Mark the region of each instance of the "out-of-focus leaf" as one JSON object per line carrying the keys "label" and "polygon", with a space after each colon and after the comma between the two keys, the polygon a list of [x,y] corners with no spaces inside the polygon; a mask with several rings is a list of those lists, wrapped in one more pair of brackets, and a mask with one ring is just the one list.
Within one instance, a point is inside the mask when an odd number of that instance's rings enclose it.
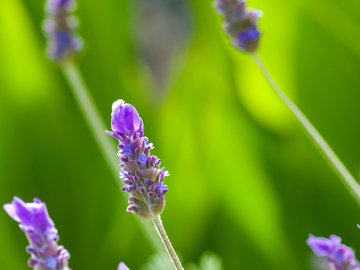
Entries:
{"label": "out-of-focus leaf", "polygon": [[[8,217],[6,213],[2,210],[1,206],[0,219],[0,229],[2,241],[3,244],[0,245],[0,259],[2,262],[2,267],[5,269],[26,269],[27,256],[29,256],[24,252],[19,256],[18,250],[20,247],[23,251],[24,247],[20,245],[26,242],[25,237],[22,232],[17,226],[12,226],[15,228],[10,228],[9,225],[12,222],[7,222],[5,221]],[[20,238],[23,237],[23,240]]]}
{"label": "out-of-focus leaf", "polygon": [[[306,0],[302,1],[297,0],[293,2],[298,5],[299,9],[308,14],[318,23],[340,43],[349,49],[360,58],[360,40],[353,37],[360,35],[360,19],[355,17],[357,13],[360,13],[359,5],[358,7],[353,0],[353,5],[349,5],[349,1],[338,1],[327,1],[322,0],[315,2]],[[356,14],[349,14],[349,12],[355,13]]]}
{"label": "out-of-focus leaf", "polygon": [[46,62],[43,47],[37,40],[31,19],[28,14],[21,1],[17,0],[3,0],[0,4],[0,62],[0,74],[2,89],[0,97],[10,99],[18,104],[22,106],[28,106],[36,104],[37,100],[46,98],[49,99],[51,90],[51,77],[44,64]]}
{"label": "out-of-focus leaf", "polygon": [[135,18],[135,32],[134,36],[136,39],[140,54],[152,75],[155,82],[155,91],[152,92],[151,98],[162,99],[166,87],[168,83],[169,76],[176,66],[178,59],[178,55],[184,56],[184,54],[180,53],[187,42],[190,30],[189,14],[189,10],[187,5],[187,1],[179,0],[143,0],[137,1],[138,9]]}
{"label": "out-of-focus leaf", "polygon": [[221,259],[217,256],[215,254],[209,253],[205,253],[205,255],[204,253],[200,259],[199,266],[198,270],[221,270],[223,269]]}
{"label": "out-of-focus leaf", "polygon": [[166,270],[173,269],[174,267],[174,266],[171,261],[170,262],[168,258],[169,256],[168,254],[164,252],[165,253],[159,253],[154,255],[149,258],[147,263],[142,267],[142,270]]}

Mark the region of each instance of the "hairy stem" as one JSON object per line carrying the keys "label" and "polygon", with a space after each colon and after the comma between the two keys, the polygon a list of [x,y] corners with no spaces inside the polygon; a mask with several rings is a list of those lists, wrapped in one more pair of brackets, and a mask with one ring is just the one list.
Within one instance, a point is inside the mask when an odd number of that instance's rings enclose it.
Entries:
{"label": "hairy stem", "polygon": [[162,222],[160,215],[154,215],[152,218],[153,223],[159,235],[170,258],[173,263],[176,270],[182,270],[185,268],[183,268],[179,259],[172,245],[170,240],[167,235],[163,225]]}
{"label": "hairy stem", "polygon": [[[119,186],[121,186],[121,182],[119,180],[119,165],[116,156],[115,148],[111,141],[110,137],[105,134],[105,125],[84,81],[82,77],[81,73],[77,67],[72,61],[67,61],[61,67],[63,72],[77,103],[85,119],[96,142],[104,158],[111,170]],[[162,245],[158,239],[150,223],[144,223],[141,227],[150,241],[157,250],[162,251]]]}
{"label": "hairy stem", "polygon": [[263,64],[259,56],[254,53],[253,57],[257,65],[272,88],[276,94],[281,100],[289,110],[296,119],[305,132],[310,138],[311,140],[323,155],[325,159],[329,164],[355,199],[359,205],[360,203],[360,187],[358,183],[352,175],[325,140],[313,125],[304,114],[285,94],[276,84]]}

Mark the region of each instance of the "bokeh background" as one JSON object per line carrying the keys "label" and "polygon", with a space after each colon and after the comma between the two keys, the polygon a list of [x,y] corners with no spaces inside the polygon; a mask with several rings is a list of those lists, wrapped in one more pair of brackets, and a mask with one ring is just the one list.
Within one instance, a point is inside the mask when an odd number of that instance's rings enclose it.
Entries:
{"label": "bokeh background", "polygon": [[[346,244],[360,251],[360,233],[355,224],[360,223],[359,207],[283,106],[272,93],[250,56],[233,49],[220,27],[221,19],[212,8],[212,0],[120,0],[92,1],[78,0],[77,14],[85,47],[77,61],[108,128],[112,101],[121,98],[137,107],[145,123],[146,134],[156,147],[155,152],[172,175],[166,179],[169,190],[163,220],[173,244],[185,263],[198,262],[204,251],[211,251],[222,259],[224,269],[296,269],[314,269],[314,259],[305,241],[309,233],[326,236],[333,233],[340,235]],[[125,211],[126,203],[117,183],[103,159],[65,80],[59,68],[45,57],[45,41],[42,31],[45,2],[38,0],[0,0],[0,204],[8,203],[15,194],[28,201],[37,196],[47,203],[51,215],[61,235],[61,243],[73,254],[70,262],[73,269],[115,269],[118,261],[123,260],[133,269],[139,269],[155,252],[135,217]],[[306,113],[357,179],[360,172],[360,2],[356,0],[317,0],[271,1],[249,0],[249,5],[265,11],[260,23],[263,34],[259,54],[277,82]],[[15,223],[2,211],[0,215],[0,269],[27,269],[26,239]]]}

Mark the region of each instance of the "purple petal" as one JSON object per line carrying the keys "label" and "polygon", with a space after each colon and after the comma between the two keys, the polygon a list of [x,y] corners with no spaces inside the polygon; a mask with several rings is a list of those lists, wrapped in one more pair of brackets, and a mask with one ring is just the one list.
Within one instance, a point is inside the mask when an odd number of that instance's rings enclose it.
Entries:
{"label": "purple petal", "polygon": [[163,196],[167,191],[168,193],[168,188],[167,186],[160,183],[158,183],[156,187],[156,192],[158,196]]}
{"label": "purple petal", "polygon": [[334,253],[334,257],[336,261],[340,264],[344,264],[348,263],[351,259],[353,255],[352,251],[348,248],[344,247],[346,246],[342,246]]}
{"label": "purple petal", "polygon": [[142,136],[143,130],[143,125],[142,120],[139,115],[134,106],[126,103],[122,100],[118,100],[113,103],[112,108],[112,131],[117,132],[130,136],[137,132],[141,133]]}
{"label": "purple petal", "polygon": [[[25,202],[23,202],[20,198],[16,197],[14,197],[14,199],[12,203],[16,212],[17,215],[20,223],[25,226],[31,226],[32,224],[32,215],[31,210],[27,207]],[[37,207],[34,204],[33,208]]]}
{"label": "purple petal", "polygon": [[333,247],[334,248],[340,245],[341,245],[341,238],[335,235],[330,235],[329,239],[331,243],[331,244]]}
{"label": "purple petal", "polygon": [[118,270],[130,270],[123,262],[119,262],[121,263],[118,265]]}
{"label": "purple petal", "polygon": [[49,46],[49,53],[52,59],[61,59],[74,52],[78,51],[82,47],[82,43],[80,39],[79,39],[70,31],[66,29],[58,29],[53,31],[52,31],[51,35],[52,39],[51,46]]}
{"label": "purple petal", "polygon": [[3,207],[4,209],[11,218],[18,222],[20,222],[20,220],[16,212],[14,205],[10,203],[3,205]]}
{"label": "purple petal", "polygon": [[255,40],[260,36],[260,32],[255,28],[250,28],[244,31],[240,32],[238,37],[239,41],[243,43],[247,43]]}
{"label": "purple petal", "polygon": [[11,204],[5,204],[4,207],[5,211],[16,221],[20,223],[24,228],[30,228],[34,230],[38,230],[44,232],[53,227],[53,223],[48,214],[45,204],[39,200],[35,198],[34,202],[26,203],[19,198],[15,196]]}
{"label": "purple petal", "polygon": [[307,243],[317,256],[328,256],[332,253],[333,249],[333,245],[331,241],[325,238],[321,237],[316,237],[312,235],[310,235],[307,241]]}
{"label": "purple petal", "polygon": [[138,156],[138,160],[142,166],[145,166],[147,161],[147,156],[145,154],[141,154]]}
{"label": "purple petal", "polygon": [[46,257],[45,263],[46,267],[50,269],[56,269],[56,268],[58,264],[58,262],[56,258],[52,256],[51,256],[47,258]]}
{"label": "purple petal", "polygon": [[124,146],[123,150],[125,155],[130,156],[134,155],[133,154],[133,152],[132,145],[130,144],[128,144]]}

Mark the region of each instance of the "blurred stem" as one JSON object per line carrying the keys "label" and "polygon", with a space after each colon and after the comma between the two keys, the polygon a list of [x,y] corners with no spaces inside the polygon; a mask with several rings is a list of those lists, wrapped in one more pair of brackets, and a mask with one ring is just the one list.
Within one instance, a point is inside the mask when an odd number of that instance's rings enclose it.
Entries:
{"label": "blurred stem", "polygon": [[119,177],[119,166],[115,158],[116,154],[115,148],[110,139],[105,133],[105,127],[104,122],[101,118],[100,114],[90,94],[78,68],[73,62],[69,61],[62,65],[62,70],[69,84],[78,105],[85,119],[96,142],[105,160],[109,166],[114,176],[118,179]]}
{"label": "blurred stem", "polygon": [[[110,139],[110,137],[105,134],[105,127],[104,122],[91,96],[79,69],[72,61],[66,61],[61,66],[62,70],[78,105],[85,119],[96,142],[103,156],[111,170],[119,186],[121,186],[119,179],[119,166],[116,157],[115,148]],[[156,236],[153,228],[150,223],[144,223],[141,227],[156,250],[162,251],[162,245]]]}
{"label": "blurred stem", "polygon": [[360,187],[358,183],[325,140],[313,125],[304,114],[285,94],[276,84],[263,64],[259,56],[254,52],[253,58],[266,79],[276,94],[281,100],[293,115],[314,144],[319,150],[335,172],[339,177],[355,199],[360,206]]}
{"label": "blurred stem", "polygon": [[158,233],[171,260],[174,265],[175,269],[179,270],[183,270],[184,269],[181,264],[181,263],[173,247],[169,238],[168,237],[162,222],[160,215],[153,215],[152,220],[156,229]]}

